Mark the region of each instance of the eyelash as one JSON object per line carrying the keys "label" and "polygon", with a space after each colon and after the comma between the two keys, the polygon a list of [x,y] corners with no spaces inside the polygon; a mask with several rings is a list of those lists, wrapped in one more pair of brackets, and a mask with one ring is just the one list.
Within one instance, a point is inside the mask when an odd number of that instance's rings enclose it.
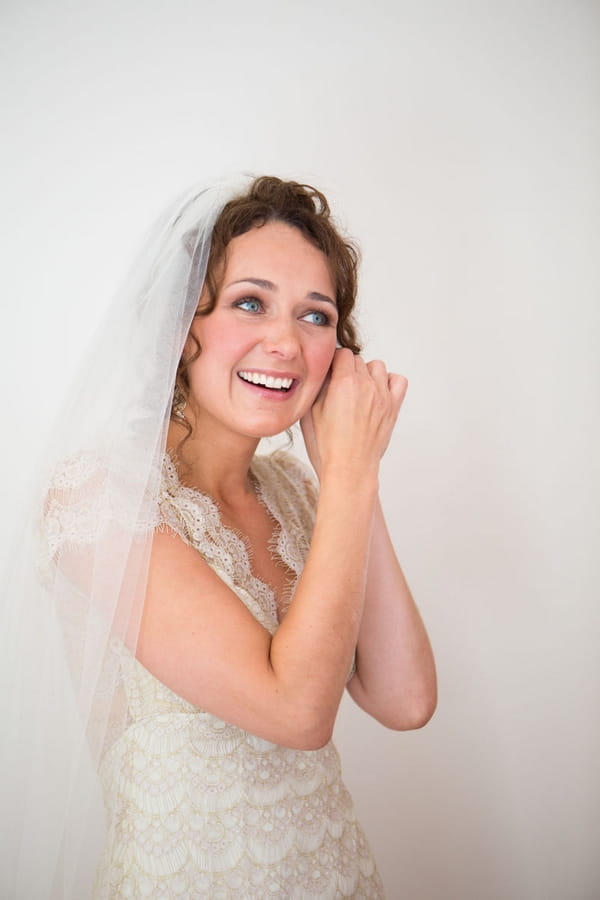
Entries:
{"label": "eyelash", "polygon": [[[323,320],[319,325],[319,327],[324,327],[332,324],[329,316],[325,312],[318,310],[313,310],[308,313],[302,318],[306,318],[306,316],[322,316]],[[312,324],[317,324],[316,322]]]}
{"label": "eyelash", "polygon": [[[233,305],[238,308],[243,309],[243,304],[252,303],[258,304],[262,308],[263,304],[257,298],[251,297],[245,297],[240,300],[236,301]],[[243,310],[246,311],[252,312],[256,310]]]}
{"label": "eyelash", "polygon": [[[250,304],[248,303],[258,304],[262,310],[263,306],[262,301],[255,297],[246,297],[236,301],[233,305],[238,308],[248,312],[258,312],[258,310],[248,310],[244,309],[244,304]],[[302,317],[304,319],[308,316],[320,316],[324,320],[318,324],[318,327],[324,327],[332,325],[332,320],[328,314],[320,310],[311,310]],[[312,324],[317,324],[313,322]]]}

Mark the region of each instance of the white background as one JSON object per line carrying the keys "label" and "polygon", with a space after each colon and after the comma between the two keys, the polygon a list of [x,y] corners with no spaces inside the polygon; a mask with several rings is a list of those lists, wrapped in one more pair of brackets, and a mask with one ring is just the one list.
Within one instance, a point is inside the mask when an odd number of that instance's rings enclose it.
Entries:
{"label": "white background", "polygon": [[2,143],[2,317],[0,367],[4,424],[2,501],[11,516],[57,398],[145,228],[164,204],[189,184],[240,169],[310,180],[327,192],[343,224],[360,240],[364,255],[360,317],[368,357],[380,356],[410,378],[409,393],[382,478],[383,498],[395,540],[432,636],[439,666],[440,704],[434,720],[420,733],[390,734],[344,702],[337,733],[346,773],[392,900],[580,900],[600,897],[599,832],[599,575],[598,432],[600,304],[600,4],[590,1],[448,4],[342,0],[233,2],[4,0],[0,6]]}

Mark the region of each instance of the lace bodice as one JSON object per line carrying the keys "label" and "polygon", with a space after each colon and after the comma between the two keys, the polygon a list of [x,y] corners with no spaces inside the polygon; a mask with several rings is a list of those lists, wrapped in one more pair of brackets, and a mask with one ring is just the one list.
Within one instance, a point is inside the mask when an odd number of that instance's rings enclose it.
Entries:
{"label": "lace bodice", "polygon": [[[283,898],[382,898],[384,893],[368,846],[355,817],[351,799],[342,781],[338,753],[331,742],[318,751],[293,750],[270,743],[191,705],[160,682],[122,647],[121,664],[130,725],[106,754],[101,771],[110,828],[109,839],[98,877],[97,897],[128,898]],[[278,624],[273,591],[252,574],[247,545],[239,535],[223,526],[213,500],[180,483],[173,461],[166,456],[159,496],[160,521],[194,546],[260,622],[273,634]],[[297,579],[307,553],[313,521],[315,487],[302,466],[289,455],[280,453],[253,461],[252,471],[259,495],[276,524],[273,549]],[[293,583],[287,601],[293,603]]]}
{"label": "lace bodice", "polygon": [[[273,634],[278,624],[278,616],[274,593],[271,587],[253,574],[249,550],[242,536],[233,530],[223,526],[217,505],[210,497],[184,485],[179,480],[176,468],[171,458],[166,455],[159,501],[161,522],[169,526],[185,540],[201,552],[208,563],[232,589],[243,591],[245,603],[256,618]],[[251,471],[257,495],[276,524],[271,550],[296,577],[289,583],[282,608],[288,605],[308,551],[314,516],[315,488],[304,467],[289,454],[280,452],[268,457],[255,457]]]}

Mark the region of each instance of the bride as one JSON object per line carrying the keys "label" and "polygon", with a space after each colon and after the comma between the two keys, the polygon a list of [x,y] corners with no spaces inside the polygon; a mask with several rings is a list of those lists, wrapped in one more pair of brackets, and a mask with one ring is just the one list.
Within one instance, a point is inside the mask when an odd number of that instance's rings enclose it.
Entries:
{"label": "bride", "polygon": [[[245,897],[383,897],[382,883],[342,778],[331,734],[344,687],[365,711],[392,729],[418,728],[429,720],[435,705],[435,670],[427,635],[396,558],[378,500],[378,472],[406,391],[406,379],[360,356],[352,315],[356,291],[356,250],[336,231],[325,196],[308,186],[264,176],[193,191],[160,222],[89,356],[58,429],[41,498],[39,533],[15,563],[6,596],[6,649],[2,663],[13,686],[5,714],[11,727],[3,761],[8,797],[2,883],[14,897]],[[285,432],[298,421],[319,484],[288,451],[257,456],[259,440]]]}

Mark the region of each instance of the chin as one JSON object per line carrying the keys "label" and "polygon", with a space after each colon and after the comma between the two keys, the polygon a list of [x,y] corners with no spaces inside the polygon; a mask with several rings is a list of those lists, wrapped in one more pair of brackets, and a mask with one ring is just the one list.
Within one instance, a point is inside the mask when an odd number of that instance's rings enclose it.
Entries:
{"label": "chin", "polygon": [[273,438],[286,433],[292,428],[295,422],[289,424],[282,427],[257,429],[256,431],[249,436],[259,440]]}
{"label": "chin", "polygon": [[298,418],[290,419],[286,417],[285,419],[280,418],[276,421],[261,421],[248,422],[246,426],[239,429],[247,436],[258,440],[272,438],[289,431],[299,420]]}

